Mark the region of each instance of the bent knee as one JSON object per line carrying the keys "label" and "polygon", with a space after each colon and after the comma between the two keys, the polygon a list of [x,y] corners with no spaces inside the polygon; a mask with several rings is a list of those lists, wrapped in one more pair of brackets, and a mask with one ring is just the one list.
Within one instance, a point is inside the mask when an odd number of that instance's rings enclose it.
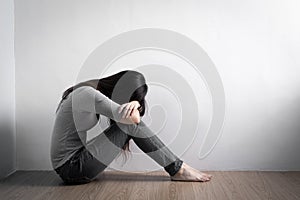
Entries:
{"label": "bent knee", "polygon": [[135,136],[137,133],[137,131],[140,125],[141,126],[143,123],[141,119],[139,123],[128,124],[120,123],[118,122],[117,124],[122,131],[129,135]]}

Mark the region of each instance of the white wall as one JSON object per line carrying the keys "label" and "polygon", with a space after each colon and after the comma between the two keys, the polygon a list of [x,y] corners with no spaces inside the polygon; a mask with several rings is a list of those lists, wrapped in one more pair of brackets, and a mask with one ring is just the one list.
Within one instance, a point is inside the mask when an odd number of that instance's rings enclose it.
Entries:
{"label": "white wall", "polygon": [[1,29],[0,34],[0,42],[1,46],[0,51],[0,88],[1,92],[0,107],[0,135],[1,133],[0,145],[1,149],[0,154],[0,178],[7,176],[15,170],[16,150],[15,142],[16,138],[15,123],[15,75],[14,50],[14,7],[13,0],[4,0],[0,2],[0,25]]}
{"label": "white wall", "polygon": [[[300,81],[299,77],[300,71],[300,41],[299,2],[295,0],[277,1],[266,0],[196,1],[105,1],[30,0],[26,1],[15,0],[16,36],[16,89],[17,169],[51,169],[49,154],[51,133],[54,119],[54,112],[62,91],[74,83],[81,66],[91,52],[109,38],[122,32],[140,28],[151,27],[174,30],[187,36],[202,46],[215,64],[223,81],[227,100],[226,120],[222,136],[213,152],[203,160],[198,160],[196,152],[201,141],[195,142],[182,157],[186,162],[199,169],[214,170],[300,170],[299,150],[300,136]],[[129,166],[139,166],[138,161],[133,161]]]}

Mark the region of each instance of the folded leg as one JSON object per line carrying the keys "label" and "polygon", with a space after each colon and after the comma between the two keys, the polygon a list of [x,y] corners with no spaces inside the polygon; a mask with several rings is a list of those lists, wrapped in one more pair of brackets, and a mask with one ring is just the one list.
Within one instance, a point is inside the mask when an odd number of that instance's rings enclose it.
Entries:
{"label": "folded leg", "polygon": [[141,120],[139,124],[129,124],[131,125],[126,124],[118,123],[118,125],[123,131],[129,135],[141,150],[149,156],[167,171],[171,177],[172,176],[180,169],[183,162],[180,158],[179,158],[164,144],[146,124]]}

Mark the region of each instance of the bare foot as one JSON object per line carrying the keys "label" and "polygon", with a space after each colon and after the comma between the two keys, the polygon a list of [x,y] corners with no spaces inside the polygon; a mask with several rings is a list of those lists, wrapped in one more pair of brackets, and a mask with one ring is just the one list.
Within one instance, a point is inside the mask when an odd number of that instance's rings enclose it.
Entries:
{"label": "bare foot", "polygon": [[173,176],[171,176],[171,180],[178,181],[203,181],[201,182],[209,181],[212,177],[212,175],[201,172],[199,170],[195,169],[184,163],[183,162],[182,166],[178,172]]}

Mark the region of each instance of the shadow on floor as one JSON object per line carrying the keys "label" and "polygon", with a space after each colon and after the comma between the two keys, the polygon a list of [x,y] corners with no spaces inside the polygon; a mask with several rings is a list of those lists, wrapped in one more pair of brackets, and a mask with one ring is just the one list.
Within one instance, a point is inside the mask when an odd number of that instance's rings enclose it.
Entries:
{"label": "shadow on floor", "polygon": [[[67,187],[72,185],[66,185],[60,178],[55,171],[18,171],[6,178],[0,181],[0,187],[11,186],[15,185],[32,186],[54,186],[52,187],[58,186],[62,186]],[[162,172],[152,172],[144,173],[146,172],[140,173],[133,172],[131,173],[127,172],[109,171],[101,172],[93,182],[103,182],[126,181],[144,181],[149,182],[153,181],[155,182],[170,181],[169,175],[162,175]]]}

